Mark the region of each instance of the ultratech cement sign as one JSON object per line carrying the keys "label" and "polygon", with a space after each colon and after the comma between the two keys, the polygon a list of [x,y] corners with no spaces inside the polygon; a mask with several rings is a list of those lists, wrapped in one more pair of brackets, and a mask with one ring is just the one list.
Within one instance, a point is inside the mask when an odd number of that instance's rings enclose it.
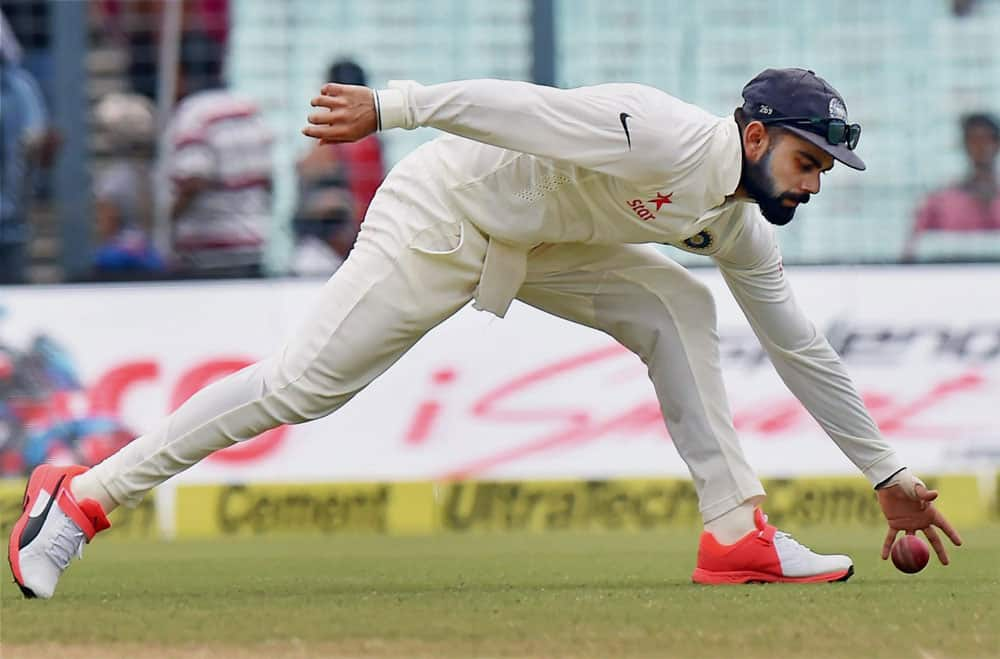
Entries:
{"label": "ultratech cement sign", "polygon": [[313,533],[326,534],[355,533],[430,533],[433,529],[432,519],[435,487],[428,483],[310,483],[306,484],[271,484],[179,487],[176,494],[176,533],[183,537]]}
{"label": "ultratech cement sign", "polygon": [[583,482],[514,482],[458,483],[448,486],[439,513],[441,528],[450,531],[593,530],[643,530],[682,526],[690,527],[700,523],[697,498],[693,486],[688,481],[587,481]]}
{"label": "ultratech cement sign", "polygon": [[[501,482],[286,484],[179,487],[177,494],[177,535],[187,537],[309,533],[322,534],[355,533],[399,534],[578,531],[631,531],[700,528],[701,520],[694,490],[688,480],[650,480]],[[873,491],[864,480],[859,477],[764,481],[770,497],[764,507],[772,522],[792,529],[807,526],[884,526]],[[996,511],[990,511],[976,478],[952,476],[928,480],[928,485],[942,489],[942,508],[956,525],[966,529],[986,522]]]}
{"label": "ultratech cement sign", "polygon": [[216,517],[222,534],[236,534],[245,530],[257,534],[278,531],[316,530],[325,533],[360,531],[387,532],[387,514],[389,485],[379,485],[372,488],[361,488],[348,492],[341,488],[298,488],[286,491],[260,488],[252,489],[245,486],[228,486],[220,489],[216,503]]}
{"label": "ultratech cement sign", "polygon": [[[444,533],[546,532],[555,531],[635,531],[677,529],[697,530],[701,525],[696,496],[689,479],[630,479],[606,481],[502,481],[442,483],[422,482],[380,483],[315,483],[203,486],[180,486],[175,493],[174,524],[178,537],[199,537],[361,533],[405,535]],[[884,526],[872,489],[860,476],[787,480],[765,480],[768,499],[764,507],[772,523],[791,529],[813,526]],[[988,482],[972,476],[944,476],[927,479],[928,485],[942,492],[940,507],[957,527],[967,529],[1000,519],[996,501],[1000,493],[1000,478]],[[120,508],[113,513],[110,537],[122,539],[158,538],[153,497],[148,497],[135,509]],[[0,480],[0,531],[7,535],[21,510],[24,480]]]}

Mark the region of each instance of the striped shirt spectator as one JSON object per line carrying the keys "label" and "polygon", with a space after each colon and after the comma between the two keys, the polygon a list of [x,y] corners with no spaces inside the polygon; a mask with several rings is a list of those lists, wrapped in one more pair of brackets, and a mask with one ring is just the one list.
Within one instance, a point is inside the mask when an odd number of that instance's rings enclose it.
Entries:
{"label": "striped shirt spectator", "polygon": [[254,102],[221,88],[193,93],[180,102],[168,127],[167,147],[160,163],[173,184],[174,196],[172,207],[174,220],[173,248],[179,271],[194,276],[250,276],[259,274],[264,247],[271,220],[272,137]]}

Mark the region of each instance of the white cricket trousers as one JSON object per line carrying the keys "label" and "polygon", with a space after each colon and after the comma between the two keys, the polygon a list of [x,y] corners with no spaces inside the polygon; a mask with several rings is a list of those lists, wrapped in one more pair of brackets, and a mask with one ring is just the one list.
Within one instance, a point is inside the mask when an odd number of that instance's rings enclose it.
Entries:
{"label": "white cricket trousers", "polygon": [[[443,188],[431,176],[426,162],[418,154],[399,163],[376,194],[350,257],[324,286],[311,317],[273,356],[204,388],[156,426],[93,469],[93,475],[119,504],[135,505],[147,491],[218,450],[253,437],[280,424],[292,424],[317,419],[336,411],[396,361],[426,333],[472,300],[483,268],[489,238],[467,220],[455,217],[445,204]],[[555,315],[603,331],[637,354],[647,366],[671,436],[694,480],[704,521],[710,521],[749,500],[763,497],[763,488],[744,456],[736,436],[720,370],[714,302],[708,289],[654,247],[633,245],[542,244],[529,253],[527,279],[518,293],[519,300]]]}

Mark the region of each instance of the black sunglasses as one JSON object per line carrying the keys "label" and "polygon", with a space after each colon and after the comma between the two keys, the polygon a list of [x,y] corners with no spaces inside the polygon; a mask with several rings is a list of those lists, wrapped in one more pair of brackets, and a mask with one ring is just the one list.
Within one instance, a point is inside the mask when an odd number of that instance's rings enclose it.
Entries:
{"label": "black sunglasses", "polygon": [[779,117],[759,120],[764,124],[789,124],[804,127],[811,132],[824,135],[829,143],[834,145],[845,144],[848,149],[854,151],[860,139],[861,129],[860,124],[847,124],[844,120],[833,118],[794,117]]}

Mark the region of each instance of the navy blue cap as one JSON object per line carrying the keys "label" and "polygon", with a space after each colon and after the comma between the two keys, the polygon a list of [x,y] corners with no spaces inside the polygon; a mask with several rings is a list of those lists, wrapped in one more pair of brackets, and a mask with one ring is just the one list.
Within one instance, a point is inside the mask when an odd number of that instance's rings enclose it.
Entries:
{"label": "navy blue cap", "polygon": [[[846,105],[841,95],[828,83],[812,71],[798,68],[766,69],[746,84],[742,92],[744,101],[743,110],[749,120],[765,120],[786,117],[835,118],[848,122]],[[839,161],[857,170],[867,169],[865,163],[844,144],[830,144],[825,135],[800,126],[782,125],[783,129],[790,131],[814,144]]]}

